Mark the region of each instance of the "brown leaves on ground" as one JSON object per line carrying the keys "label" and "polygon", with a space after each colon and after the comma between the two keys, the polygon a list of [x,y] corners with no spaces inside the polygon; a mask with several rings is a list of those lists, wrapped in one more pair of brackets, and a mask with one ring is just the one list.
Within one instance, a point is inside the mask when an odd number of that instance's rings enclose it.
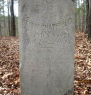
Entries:
{"label": "brown leaves on ground", "polygon": [[[20,95],[20,86],[19,69],[19,42],[18,38],[12,37],[2,37],[4,38],[0,38],[0,95]],[[76,37],[75,54],[75,76],[74,87],[75,85],[74,90],[74,95],[91,95],[91,42],[87,40],[87,38],[85,34],[80,32],[78,32],[76,33]]]}
{"label": "brown leaves on ground", "polygon": [[91,41],[89,41],[88,42],[87,37],[84,33],[80,32],[78,32],[76,33],[76,37],[75,52],[75,79],[74,83],[75,87],[74,95],[91,95]]}
{"label": "brown leaves on ground", "polygon": [[20,85],[19,70],[19,43],[18,38],[8,37],[2,37],[4,38],[0,38],[0,95],[19,95],[20,91]]}

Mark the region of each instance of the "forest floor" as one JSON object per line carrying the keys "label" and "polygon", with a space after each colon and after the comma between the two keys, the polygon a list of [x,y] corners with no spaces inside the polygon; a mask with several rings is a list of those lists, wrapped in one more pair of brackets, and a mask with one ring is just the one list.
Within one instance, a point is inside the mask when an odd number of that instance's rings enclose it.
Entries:
{"label": "forest floor", "polygon": [[[16,37],[4,37],[0,38],[0,95],[20,95],[20,85],[19,68],[19,39]],[[75,63],[74,67],[75,65],[74,76],[75,77],[74,84],[74,95],[91,95],[91,41],[89,41],[88,42],[87,37],[84,33],[80,32],[77,32],[76,35],[75,53]]]}

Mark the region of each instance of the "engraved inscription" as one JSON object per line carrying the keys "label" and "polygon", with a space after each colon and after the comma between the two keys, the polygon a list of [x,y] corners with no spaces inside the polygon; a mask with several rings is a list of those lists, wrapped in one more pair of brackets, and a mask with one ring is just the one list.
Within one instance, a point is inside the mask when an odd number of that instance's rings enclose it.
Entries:
{"label": "engraved inscription", "polygon": [[25,25],[29,28],[26,29],[29,30],[32,28],[33,29],[37,29],[35,28],[40,29],[43,31],[47,32],[50,31],[48,32],[53,31],[55,31],[59,29],[63,29],[65,27],[70,25],[71,23],[72,25],[72,18],[71,17],[67,17],[66,19],[66,17],[61,19],[59,22],[50,24],[43,24],[35,23],[31,21],[29,21],[29,17],[25,17],[27,18],[22,21],[23,25]]}
{"label": "engraved inscription", "polygon": [[[66,16],[62,18],[59,22],[55,23],[48,24],[42,23],[44,24],[38,23],[37,23],[30,21],[30,18],[29,17],[25,17],[22,21],[23,26],[27,26],[25,27],[26,29],[26,31],[24,32],[28,33],[30,40],[29,44],[30,43],[35,43],[36,45],[41,47],[42,48],[49,47],[53,47],[54,44],[60,45],[62,43],[70,43],[70,40],[66,40],[70,38],[70,32],[69,34],[70,29],[69,25],[70,27],[72,23],[72,17],[71,17],[67,14]],[[36,30],[32,33],[33,32],[29,32],[33,30]],[[60,31],[61,29],[61,33]],[[65,40],[62,40],[63,39]],[[43,46],[45,47],[42,47]]]}

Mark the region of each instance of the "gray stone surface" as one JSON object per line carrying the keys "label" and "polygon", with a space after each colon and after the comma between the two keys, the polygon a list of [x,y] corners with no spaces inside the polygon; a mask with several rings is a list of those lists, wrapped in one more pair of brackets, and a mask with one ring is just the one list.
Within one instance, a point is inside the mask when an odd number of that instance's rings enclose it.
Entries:
{"label": "gray stone surface", "polygon": [[21,95],[72,95],[73,91],[74,68],[74,42],[75,36],[74,38],[75,28],[75,4],[74,0],[20,0],[19,3],[19,22],[20,42],[20,66],[21,86]]}

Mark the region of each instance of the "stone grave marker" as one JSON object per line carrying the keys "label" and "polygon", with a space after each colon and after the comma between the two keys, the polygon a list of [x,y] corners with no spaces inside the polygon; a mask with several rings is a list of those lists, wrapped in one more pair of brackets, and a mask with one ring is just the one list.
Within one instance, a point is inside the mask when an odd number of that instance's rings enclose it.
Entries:
{"label": "stone grave marker", "polygon": [[73,90],[74,70],[74,49],[75,35],[74,37],[75,31],[75,1],[73,0],[20,0],[19,3],[19,28],[20,48],[20,68],[21,88],[21,95],[71,95],[73,94]]}

